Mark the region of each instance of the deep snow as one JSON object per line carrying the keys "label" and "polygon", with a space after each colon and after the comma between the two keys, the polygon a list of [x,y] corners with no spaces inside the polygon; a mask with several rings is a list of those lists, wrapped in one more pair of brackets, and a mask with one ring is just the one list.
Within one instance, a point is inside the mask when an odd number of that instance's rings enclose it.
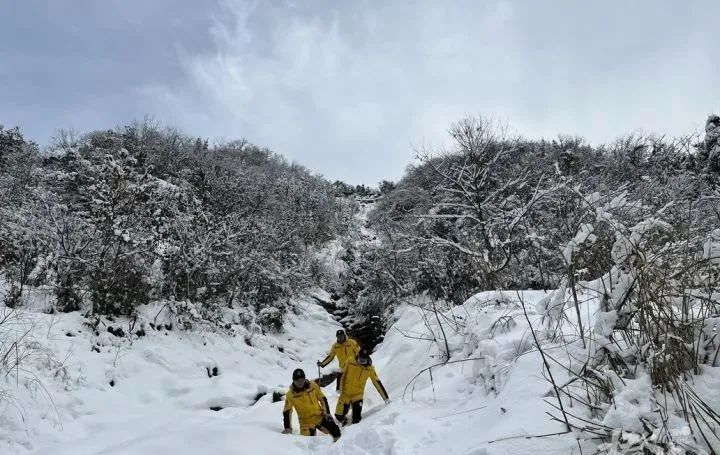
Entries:
{"label": "deep snow", "polygon": [[[36,322],[37,342],[56,359],[64,359],[62,368],[40,357],[34,359],[17,387],[7,382],[4,387],[15,392],[25,421],[21,422],[18,411],[7,405],[3,411],[2,453],[28,453],[54,455],[173,453],[177,455],[259,453],[435,454],[440,452],[477,455],[573,453],[578,445],[572,434],[525,440],[526,436],[562,432],[563,426],[550,420],[545,412],[551,410],[542,400],[550,388],[540,376],[539,354],[529,351],[531,346],[525,324],[492,325],[499,317],[519,311],[507,302],[515,297],[511,293],[498,300],[499,293],[484,293],[452,311],[456,317],[464,319],[465,329],[448,335],[453,361],[468,358],[480,359],[454,363],[433,369],[433,382],[426,371],[405,388],[422,368],[439,362],[442,345],[405,336],[429,337],[421,311],[410,305],[398,309],[396,322],[374,355],[374,363],[393,400],[386,406],[370,385],[366,390],[365,417],[360,424],[344,428],[342,439],[334,445],[327,435],[313,438],[296,435],[282,435],[282,402],[272,403],[272,390],[286,390],[292,368],[303,367],[311,378],[317,375],[315,363],[329,348],[338,324],[318,305],[304,301],[294,302],[296,314],[290,313],[284,334],[255,336],[250,347],[243,338],[211,333],[148,330],[147,336],[129,340],[103,333],[97,338],[82,326],[79,314],[52,316],[39,313],[26,314]],[[537,302],[544,294],[535,292],[523,296],[528,303]],[[336,395],[332,385],[325,388],[332,407],[335,403]],[[35,374],[48,394],[40,393],[36,381],[27,381]],[[207,376],[214,366],[219,370],[218,376]],[[101,353],[90,349],[99,340]],[[268,393],[254,403],[259,392]],[[214,406],[224,407],[218,412],[209,409]]]}

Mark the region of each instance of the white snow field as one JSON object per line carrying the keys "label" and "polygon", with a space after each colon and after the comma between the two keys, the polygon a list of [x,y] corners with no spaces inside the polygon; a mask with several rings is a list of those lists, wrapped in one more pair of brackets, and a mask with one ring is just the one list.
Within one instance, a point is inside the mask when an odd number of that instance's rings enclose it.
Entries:
{"label": "white snow field", "polygon": [[[338,325],[318,304],[296,301],[296,314],[290,314],[284,334],[253,337],[251,347],[242,338],[210,333],[147,330],[147,336],[126,340],[104,332],[97,337],[81,324],[80,314],[52,315],[27,312],[24,317],[34,322],[36,342],[55,362],[42,353],[29,360],[17,383],[9,377],[3,388],[17,397],[0,413],[0,453],[56,455],[113,454],[272,454],[317,453],[378,454],[541,454],[572,453],[578,446],[571,434],[526,440],[523,436],[562,432],[563,426],[550,420],[545,412],[552,409],[542,401],[549,385],[540,377],[540,357],[534,352],[515,358],[532,345],[522,323],[505,332],[490,327],[509,307],[499,304],[477,309],[496,295],[487,292],[453,312],[466,320],[466,329],[448,335],[453,360],[484,357],[480,360],[453,363],[433,369],[433,382],[426,371],[410,384],[403,399],[404,389],[422,368],[439,362],[436,343],[409,337],[427,338],[428,330],[419,310],[409,305],[397,311],[398,320],[374,355],[374,363],[393,400],[386,406],[368,383],[363,422],[344,428],[342,439],[334,445],[329,436],[301,437],[294,422],[295,435],[282,435],[282,402],[272,403],[272,390],[286,390],[292,369],[302,366],[310,377],[317,377],[315,361],[323,356],[331,344]],[[337,397],[332,384],[325,389],[332,407]],[[525,293],[527,301],[537,301],[543,294]],[[216,366],[218,376],[207,375]],[[259,392],[268,392],[254,403]],[[99,353],[91,349],[99,343]]]}
{"label": "white snow field", "polygon": [[[339,325],[317,304],[304,301],[294,302],[295,311],[289,314],[284,334],[253,336],[250,347],[244,338],[198,331],[148,331],[145,337],[119,338],[105,332],[96,337],[82,324],[79,313],[52,316],[28,311],[24,318],[33,322],[37,354],[26,361],[19,377],[8,376],[1,388],[16,397],[0,410],[0,454],[74,455],[153,454],[195,455],[200,454],[460,454],[464,455],[569,454],[593,453],[596,443],[576,440],[574,433],[561,434],[566,427],[548,417],[551,386],[542,376],[542,359],[533,346],[522,309],[517,305],[518,293],[489,292],[476,295],[464,305],[442,313],[451,357],[447,364],[417,375],[423,368],[443,362],[439,355],[446,346],[431,339],[439,334],[437,323],[413,305],[402,306],[396,313],[397,320],[372,358],[393,402],[386,406],[368,382],[363,422],[343,428],[343,437],[335,445],[329,436],[300,437],[296,420],[293,435],[282,435],[282,402],[272,403],[273,390],[286,390],[293,368],[303,367],[310,378],[318,376],[315,361],[325,354]],[[634,394],[630,384],[612,417],[630,425],[647,402]],[[527,291],[522,293],[531,321],[537,321],[534,305],[547,294]],[[324,388],[332,407],[337,396],[332,385]],[[159,307],[151,307],[144,312],[152,318]],[[218,376],[208,376],[208,371],[218,367]],[[557,368],[558,381],[568,377]],[[255,403],[257,394],[267,392]]]}

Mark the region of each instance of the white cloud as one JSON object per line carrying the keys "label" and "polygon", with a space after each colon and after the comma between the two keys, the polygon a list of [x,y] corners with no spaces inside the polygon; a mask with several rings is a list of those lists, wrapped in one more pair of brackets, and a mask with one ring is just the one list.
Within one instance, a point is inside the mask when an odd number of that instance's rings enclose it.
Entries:
{"label": "white cloud", "polygon": [[[504,120],[525,136],[553,136],[560,132],[584,135],[597,142],[640,128],[680,134],[701,124],[719,93],[710,51],[713,30],[684,37],[682,28],[695,23],[702,11],[689,12],[687,17],[675,18],[670,12],[651,25],[622,17],[623,11],[601,16],[561,4],[554,8],[527,2],[420,2],[416,3],[346,2],[311,8],[294,4],[227,2],[212,29],[216,52],[183,56],[185,82],[177,86],[148,88],[160,117],[195,134],[229,137],[244,136],[260,145],[267,146],[330,177],[357,183],[397,178],[413,156],[412,144],[440,144],[450,123],[466,115],[482,114]],[[660,40],[646,34],[653,30],[673,38]]]}

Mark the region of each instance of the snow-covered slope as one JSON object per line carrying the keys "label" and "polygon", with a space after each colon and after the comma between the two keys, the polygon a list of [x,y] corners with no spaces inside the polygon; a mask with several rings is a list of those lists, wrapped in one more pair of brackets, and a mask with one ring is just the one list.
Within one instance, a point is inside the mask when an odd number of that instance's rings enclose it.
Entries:
{"label": "snow-covered slope", "polygon": [[[0,411],[0,453],[51,455],[173,454],[178,455],[217,454],[429,454],[446,453],[467,455],[554,454],[595,453],[598,442],[567,432],[564,424],[551,418],[556,401],[551,384],[544,378],[542,355],[534,348],[528,320],[542,336],[541,316],[535,311],[546,309],[554,294],[535,292],[487,292],[476,295],[461,306],[439,312],[427,311],[439,303],[418,299],[396,310],[396,321],[374,355],[374,363],[393,401],[386,406],[368,383],[362,423],[343,428],[343,437],[334,445],[328,436],[304,437],[297,435],[282,435],[282,402],[272,402],[273,391],[285,391],[292,369],[302,366],[311,378],[317,375],[315,361],[325,354],[339,325],[311,298],[294,302],[282,335],[233,336],[199,331],[151,330],[144,337],[120,338],[104,332],[97,336],[84,327],[79,314],[53,315],[27,311],[17,327],[33,327],[32,355],[23,362],[24,369],[6,377],[2,388],[14,397]],[[604,422],[631,429],[652,408],[647,380],[641,375],[621,385]],[[696,387],[715,407],[720,401],[714,386],[719,378],[715,370],[697,378]],[[564,345],[544,342],[545,350],[555,356],[569,355]],[[571,378],[564,366],[552,364],[551,370],[560,384]],[[583,306],[586,327],[590,326],[597,303],[589,300]],[[332,407],[338,397],[332,385],[325,389]],[[567,411],[588,418],[581,405]],[[576,313],[570,310],[564,315],[569,322]],[[147,314],[155,314],[157,308],[147,308]]]}
{"label": "snow-covered slope", "polygon": [[[311,378],[318,374],[314,361],[323,356],[333,339],[337,325],[319,305],[296,301],[296,314],[290,314],[283,334],[253,337],[250,347],[243,338],[207,333],[149,330],[145,336],[130,342],[105,333],[96,338],[82,325],[79,314],[52,316],[39,313],[25,314],[26,319],[34,318],[36,340],[47,356],[37,356],[24,366],[29,370],[21,376],[19,384],[7,383],[3,387],[17,396],[15,403],[2,410],[3,424],[0,428],[0,453],[74,454],[126,454],[169,453],[184,454],[291,453],[305,448],[315,441],[284,436],[279,433],[282,428],[281,403],[272,403],[272,390],[286,390],[292,369],[302,366]],[[63,364],[45,362],[51,355]],[[268,392],[256,402],[256,397],[264,392]],[[210,407],[223,407],[219,412]],[[211,376],[215,367],[218,376]]]}
{"label": "snow-covered slope", "polygon": [[[471,455],[492,454],[547,454],[570,453],[578,447],[573,437],[567,435],[528,439],[524,436],[562,432],[565,427],[550,420],[545,412],[551,409],[543,401],[549,386],[540,375],[541,361],[538,352],[530,352],[531,340],[520,309],[516,305],[518,294],[489,292],[478,294],[463,305],[445,313],[457,317],[459,330],[453,330],[453,317],[444,322],[451,355],[449,363],[433,368],[432,381],[428,370],[416,376],[422,369],[442,363],[443,343],[417,339],[441,334],[431,319],[425,320],[426,313],[413,306],[402,308],[400,317],[377,352],[378,368],[387,381],[399,404],[381,412],[366,426],[345,440],[346,444],[369,436],[386,441],[381,445],[390,453],[426,454],[451,453]],[[545,295],[539,292],[526,292],[521,296],[529,307]],[[509,321],[505,326],[495,321]],[[359,453],[375,453],[370,450]]]}
{"label": "snow-covered slope", "polygon": [[[272,391],[286,389],[292,369],[301,366],[313,378],[318,371],[313,362],[325,354],[337,325],[318,304],[298,301],[282,335],[254,337],[251,347],[242,339],[210,333],[153,331],[131,343],[104,333],[98,338],[86,332],[77,314],[55,316],[33,313],[40,337],[36,340],[58,359],[65,359],[63,365],[43,364],[38,358],[30,365],[52,403],[41,394],[39,383],[30,381],[13,388],[23,409],[24,423],[5,414],[5,423],[14,422],[14,426],[3,426],[3,453],[26,453],[62,455],[174,453],[178,455],[260,453],[434,454],[442,452],[464,454],[570,453],[577,444],[568,434],[527,440],[524,436],[562,432],[563,428],[544,413],[550,409],[542,400],[549,387],[540,375],[540,360],[537,352],[527,352],[531,345],[524,323],[495,324],[503,315],[521,323],[512,296],[486,292],[453,311],[463,327],[456,331],[447,325],[451,363],[433,368],[432,382],[427,371],[414,378],[422,369],[439,362],[444,344],[425,340],[430,333],[422,311],[413,305],[400,308],[397,321],[374,356],[375,365],[394,402],[386,406],[369,384],[366,394],[365,417],[361,423],[343,429],[343,438],[334,445],[329,437],[282,436],[281,402],[272,404]],[[536,302],[543,294],[525,293],[526,302]],[[332,406],[337,398],[332,386],[325,388]],[[91,350],[99,339],[101,353]],[[217,366],[219,374],[209,378],[208,374]],[[257,395],[268,392],[255,402]]]}

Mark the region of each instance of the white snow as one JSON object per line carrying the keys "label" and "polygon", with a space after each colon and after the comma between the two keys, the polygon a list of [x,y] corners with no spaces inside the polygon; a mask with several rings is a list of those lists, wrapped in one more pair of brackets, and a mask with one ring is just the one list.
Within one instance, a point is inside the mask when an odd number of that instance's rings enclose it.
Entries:
{"label": "white snow", "polygon": [[[297,367],[303,367],[310,378],[318,376],[314,360],[322,357],[332,341],[337,325],[320,306],[304,302],[295,302],[297,314],[288,314],[287,331],[279,335],[254,336],[249,347],[244,338],[212,333],[147,330],[147,336],[128,341],[103,331],[96,337],[84,326],[78,313],[55,316],[28,312],[44,354],[33,359],[25,367],[30,371],[20,374],[19,383],[8,381],[2,387],[16,395],[17,408],[8,403],[0,412],[0,453],[73,454],[133,454],[156,453],[196,454],[201,453],[236,454],[240,448],[256,448],[258,453],[302,453],[309,445],[327,443],[323,440],[280,435],[282,427],[281,403],[271,403],[272,391],[288,389],[290,372]],[[49,353],[63,364],[47,363]],[[261,392],[269,392],[254,405],[255,397]],[[208,377],[213,368],[218,368],[219,375]],[[225,408],[217,412],[210,410],[214,405]],[[100,343],[99,353],[90,349]]]}
{"label": "white snow", "polygon": [[[8,404],[2,411],[0,453],[54,455],[173,453],[177,455],[257,453],[270,454],[321,453],[374,454],[426,454],[439,453],[486,454],[545,453],[562,453],[577,443],[567,435],[525,440],[522,436],[562,431],[562,426],[547,418],[543,398],[549,387],[539,375],[538,353],[528,352],[531,345],[513,293],[482,293],[452,312],[466,327],[450,334],[451,364],[434,368],[432,384],[427,372],[411,380],[423,368],[441,362],[439,346],[432,342],[407,338],[401,333],[429,334],[422,312],[411,305],[398,310],[398,321],[374,355],[375,366],[393,401],[386,406],[371,386],[367,389],[363,422],[343,429],[343,437],[336,445],[326,436],[312,438],[296,435],[282,435],[282,402],[272,403],[272,391],[286,389],[292,369],[303,366],[309,377],[317,377],[315,362],[327,352],[338,324],[317,304],[297,300],[282,335],[255,335],[249,347],[242,338],[213,333],[147,330],[147,336],[128,341],[103,332],[93,335],[77,313],[53,316],[35,312],[26,313],[36,328],[37,342],[44,354],[32,359],[16,384],[10,380],[2,386],[16,395],[17,410]],[[332,407],[335,403],[336,395],[331,384],[325,390]],[[525,293],[529,303],[541,299],[542,293]],[[219,376],[207,376],[216,367]],[[259,392],[268,393],[254,403]],[[218,412],[209,409],[214,406],[224,407]],[[494,323],[505,316],[504,324]]]}
{"label": "white snow", "polygon": [[580,226],[575,236],[565,247],[563,251],[563,256],[566,264],[572,264],[572,256],[574,252],[578,250],[581,246],[587,242],[592,245],[596,240],[596,236],[592,233],[594,229],[593,224],[585,223]]}
{"label": "white snow", "polygon": [[[175,455],[221,454],[461,454],[465,455],[560,454],[595,452],[595,441],[577,441],[575,433],[565,433],[565,426],[547,415],[556,414],[551,384],[541,375],[543,362],[528,328],[528,319],[543,337],[543,309],[566,298],[564,290],[551,294],[538,291],[481,293],[440,315],[447,338],[447,348],[435,317],[423,309],[430,302],[419,298],[396,310],[396,321],[374,354],[374,364],[393,401],[387,406],[368,383],[362,423],[343,428],[343,437],[335,445],[329,436],[300,437],[296,420],[293,435],[282,435],[282,402],[272,403],[272,391],[286,391],[293,368],[302,367],[311,379],[319,374],[314,362],[324,356],[339,325],[312,298],[292,302],[284,333],[231,336],[195,329],[189,332],[148,329],[145,337],[119,338],[103,331],[96,337],[82,322],[80,314],[53,315],[30,311],[23,320],[33,325],[38,354],[29,359],[18,378],[10,374],[1,388],[17,397],[0,408],[0,454],[95,455],[171,453]],[[640,425],[639,416],[652,411],[648,375],[618,383],[615,405],[599,423],[633,429]],[[601,313],[596,321],[588,314],[598,309],[597,301],[588,307],[587,327],[597,327],[600,336],[614,315]],[[710,376],[700,378],[696,386],[707,396],[720,399]],[[558,382],[568,381],[568,373],[553,365],[552,370]],[[337,399],[333,384],[324,389],[332,407]],[[566,309],[563,317],[574,318],[575,309]],[[154,316],[156,306],[145,311]]]}

